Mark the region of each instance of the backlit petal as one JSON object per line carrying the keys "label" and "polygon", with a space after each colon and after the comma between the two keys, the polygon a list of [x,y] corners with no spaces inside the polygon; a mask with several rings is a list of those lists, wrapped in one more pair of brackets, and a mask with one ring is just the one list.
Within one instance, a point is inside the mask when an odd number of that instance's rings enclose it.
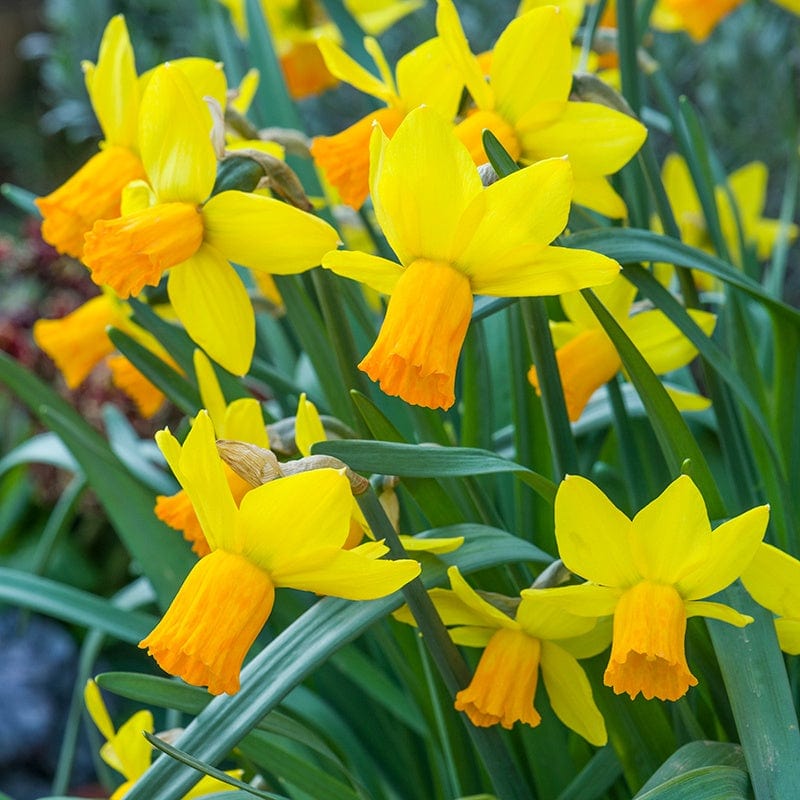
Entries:
{"label": "backlit petal", "polygon": [[323,220],[272,198],[238,191],[226,191],[214,196],[204,207],[205,240],[231,261],[247,267],[281,275],[298,273],[319,265],[323,255],[338,246],[338,232]]}
{"label": "backlit petal", "polygon": [[648,580],[660,583],[674,585],[704,563],[708,563],[711,553],[711,531],[704,499],[690,477],[681,475],[667,487],[663,493],[634,516],[631,534],[631,552],[639,573]]}
{"label": "backlit petal", "polygon": [[484,599],[473,590],[461,575],[457,567],[453,566],[448,569],[448,575],[454,593],[464,605],[476,614],[475,624],[481,624],[488,627],[516,629],[521,628],[518,623],[499,609]]}
{"label": "backlit petal", "polygon": [[438,36],[421,44],[400,58],[396,67],[396,73],[398,92],[405,108],[409,110],[423,104],[430,106],[447,119],[453,118],[456,114],[463,87],[463,80],[451,64],[445,45]]}
{"label": "backlit petal", "polygon": [[617,509],[599,488],[583,477],[568,475],[559,486],[555,502],[555,530],[560,556],[567,568],[579,575],[598,584],[623,587],[631,585],[641,577],[631,557],[629,539],[631,523],[627,516]]}
{"label": "backlit petal", "polygon": [[541,659],[540,663],[543,681],[553,710],[562,722],[595,746],[602,747],[607,741],[607,734],[603,718],[593,699],[591,686],[585,673],[575,658],[556,644],[545,640],[542,644]]}
{"label": "backlit petal", "polygon": [[269,449],[269,440],[266,429],[261,405],[257,399],[252,398],[240,398],[231,402],[225,410],[223,426],[219,436],[223,438],[247,442],[256,445],[265,449]]}
{"label": "backlit petal", "polygon": [[328,37],[321,37],[316,41],[325,61],[326,66],[332,75],[365,93],[381,100],[389,105],[395,98],[395,94],[392,89],[355,61],[332,39]]}
{"label": "backlit petal", "polygon": [[753,622],[753,617],[743,614],[724,604],[715,602],[705,601],[690,601],[685,604],[687,618],[692,617],[700,616],[719,620],[738,627],[742,627]]}
{"label": "backlit petal", "polygon": [[174,309],[192,339],[205,350],[208,355],[235,375],[244,375],[249,368],[255,343],[255,321],[252,306],[246,290],[232,266],[212,247],[203,245],[191,259],[176,267],[169,273],[168,294]]}
{"label": "backlit petal", "polygon": [[295,422],[295,441],[300,454],[304,457],[311,456],[311,448],[313,444],[326,440],[326,435],[318,412],[315,405],[307,399],[305,393],[302,393],[299,399]]}
{"label": "backlit petal", "polygon": [[384,294],[391,294],[404,271],[403,267],[396,263],[374,255],[358,251],[332,250],[322,257],[322,266],[344,277],[359,281]]}
{"label": "backlit petal", "polygon": [[762,542],[757,548],[754,557],[741,576],[744,586],[756,602],[780,616],[800,618],[800,561],[774,546]]}

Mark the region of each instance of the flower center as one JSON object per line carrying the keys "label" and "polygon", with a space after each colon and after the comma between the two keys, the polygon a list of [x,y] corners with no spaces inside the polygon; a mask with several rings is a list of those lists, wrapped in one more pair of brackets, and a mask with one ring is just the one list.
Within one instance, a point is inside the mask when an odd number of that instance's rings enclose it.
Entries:
{"label": "flower center", "polygon": [[505,119],[495,112],[480,109],[473,112],[457,125],[455,130],[458,137],[467,147],[476,165],[481,165],[489,161],[483,146],[483,131],[488,128],[495,136],[514,160],[518,160],[521,154],[521,146],[515,130]]}
{"label": "flower center", "polygon": [[472,294],[468,278],[447,263],[418,259],[405,269],[392,294],[384,321],[375,344],[358,366],[372,379],[380,382],[381,389],[387,394],[401,397],[409,403],[434,408],[449,408],[455,400],[454,385],[458,359],[469,323],[472,309]]}
{"label": "flower center", "polygon": [[[576,421],[581,415],[592,394],[601,386],[615,376],[621,367],[621,360],[611,341],[601,329],[584,330],[555,353],[570,421]],[[536,390],[537,394],[541,394],[538,376],[535,365],[528,372],[529,380]]]}
{"label": "flower center", "polygon": [[180,202],[158,204],[115,219],[97,221],[91,231],[86,235],[83,259],[91,271],[91,278],[100,285],[108,285],[122,298],[138,294],[145,285],[156,286],[165,270],[186,260],[196,252],[202,243],[204,231],[202,217],[196,205]]}
{"label": "flower center", "polygon": [[633,700],[640,691],[646,699],[676,700],[685,694],[689,687],[697,684],[697,679],[690,673],[685,656],[684,642],[686,627],[686,615],[684,601],[673,586],[642,581],[624,592],[619,601],[615,613],[611,656],[604,677],[605,685],[612,687],[616,694],[628,693]]}
{"label": "flower center", "polygon": [[532,726],[539,725],[541,718],[532,705],[537,685],[541,650],[541,641],[519,630],[500,629],[492,637],[482,655],[474,676],[469,686],[457,694],[455,704],[457,710],[465,711],[474,725],[486,727],[499,723],[509,730],[517,720]]}

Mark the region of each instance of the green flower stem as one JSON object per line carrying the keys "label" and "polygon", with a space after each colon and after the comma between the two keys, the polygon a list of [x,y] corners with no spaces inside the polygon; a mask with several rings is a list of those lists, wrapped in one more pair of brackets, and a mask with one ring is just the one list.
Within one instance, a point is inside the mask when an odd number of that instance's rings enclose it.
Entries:
{"label": "green flower stem", "polygon": [[[469,668],[451,639],[435,607],[418,577],[405,586],[402,591],[407,604],[417,624],[425,644],[451,696],[467,686],[471,679]],[[464,718],[465,724],[475,747],[482,759],[499,800],[529,800],[531,792],[519,772],[497,731],[493,728],[484,729],[475,727]],[[374,492],[370,489],[357,497],[358,503],[376,539],[384,539],[394,558],[406,558],[407,556],[398,536]]]}
{"label": "green flower stem", "polygon": [[613,415],[614,423],[626,486],[633,509],[643,508],[649,500],[645,484],[642,480],[644,470],[637,447],[634,434],[622,394],[619,381],[619,376],[616,376],[606,384]]}
{"label": "green flower stem", "polygon": [[549,328],[549,322],[544,298],[524,298],[520,300],[525,329],[538,374],[545,420],[551,447],[555,477],[560,480],[565,474],[575,474],[579,472],[577,451],[564,399],[564,394]]}

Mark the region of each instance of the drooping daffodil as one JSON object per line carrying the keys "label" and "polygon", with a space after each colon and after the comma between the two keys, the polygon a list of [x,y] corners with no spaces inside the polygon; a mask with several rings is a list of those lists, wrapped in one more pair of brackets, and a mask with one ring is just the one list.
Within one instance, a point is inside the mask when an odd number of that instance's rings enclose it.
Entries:
{"label": "drooping daffodil", "polygon": [[600,617],[613,614],[613,636],[610,659],[603,680],[616,694],[627,693],[632,699],[640,693],[647,699],[677,700],[698,682],[686,662],[684,639],[688,617],[704,616],[742,627],[753,619],[722,603],[703,600],[732,584],[749,566],[765,533],[770,507],[761,505],[725,522],[712,531],[703,497],[691,479],[683,474],[630,520],[593,483],[579,476],[567,476],[558,489],[555,504],[555,530],[560,558],[568,569],[589,582],[577,586],[523,590],[522,597],[541,595],[573,614]]}
{"label": "drooping daffodil", "polygon": [[422,106],[409,114],[390,141],[377,126],[372,136],[370,182],[377,219],[401,264],[361,252],[333,251],[324,256],[323,266],[392,296],[376,342],[359,366],[388,394],[399,396],[410,403],[435,408],[448,408],[453,404],[457,361],[470,320],[474,293],[499,296],[551,295],[610,282],[619,271],[618,263],[595,252],[548,246],[566,225],[573,185],[569,161],[559,158],[536,163],[484,188],[468,150],[456,137],[451,126],[433,110]]}

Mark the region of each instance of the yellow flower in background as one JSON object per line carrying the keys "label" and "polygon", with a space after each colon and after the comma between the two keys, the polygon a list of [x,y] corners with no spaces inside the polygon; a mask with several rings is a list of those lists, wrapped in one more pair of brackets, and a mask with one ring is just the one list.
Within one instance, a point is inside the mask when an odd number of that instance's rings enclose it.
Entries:
{"label": "yellow flower in background", "polygon": [[657,0],[652,12],[650,22],[654,28],[669,32],[683,30],[687,32],[692,39],[698,42],[705,41],[720,21],[738,7],[743,4],[744,0]]}
{"label": "yellow flower in background", "polygon": [[190,336],[216,361],[235,374],[244,374],[250,366],[255,338],[254,313],[246,289],[229,261],[274,274],[296,273],[317,265],[323,253],[339,241],[335,230],[323,221],[269,197],[229,190],[208,198],[216,178],[216,159],[210,139],[211,117],[207,106],[194,93],[188,80],[179,69],[163,64],[150,77],[141,102],[139,141],[143,162],[156,201],[145,207],[138,199],[127,213],[117,219],[97,221],[86,239],[84,259],[96,283],[109,286],[122,297],[138,294],[145,286],[157,286],[164,272],[170,270],[167,287],[171,304]]}
{"label": "yellow flower in background", "polygon": [[742,583],[756,602],[774,613],[777,617],[774,624],[781,649],[789,655],[800,655],[800,561],[779,549],[764,542],[758,548],[752,561],[741,577]]}
{"label": "yellow flower in background", "polygon": [[[99,753],[104,762],[125,778],[125,782],[117,788],[109,800],[121,800],[151,765],[153,748],[142,733],[154,734],[154,725],[152,713],[147,710],[138,711],[122,725],[119,730],[115,730],[99,688],[94,681],[88,680],[84,690],[84,702],[93,721],[106,740]],[[215,778],[204,776],[188,793],[182,796],[182,800],[190,800],[223,791],[231,791],[237,788]],[[233,777],[241,778],[242,770],[236,770],[226,773]]]}
{"label": "yellow flower in background", "polygon": [[380,598],[397,590],[420,573],[419,563],[409,560],[390,561],[380,559],[389,549],[377,541],[347,551],[342,549],[348,534],[352,497],[349,482],[343,474],[331,469],[314,470],[276,480],[248,491],[238,508],[232,495],[216,447],[213,425],[207,412],[200,411],[182,447],[167,429],[156,434],[156,441],[195,508],[211,552],[197,561],[157,627],[140,643],[164,670],[214,694],[238,692],[242,660],[271,613],[276,587],[284,586],[354,600]]}
{"label": "yellow flower in background", "polygon": [[[612,342],[580,293],[569,293],[561,297],[562,307],[569,321],[550,323],[569,419],[574,422],[579,418],[594,392],[613,378],[622,368],[622,362]],[[621,275],[610,284],[596,288],[595,293],[625,332],[657,375],[668,373],[689,363],[697,354],[697,349],[661,311],[656,309],[634,311],[633,304],[637,289]],[[687,312],[709,337],[715,328],[716,316],[710,313],[692,309]],[[528,377],[538,394],[540,389],[537,371],[534,365],[528,373]],[[696,402],[692,408],[706,407],[709,403],[703,398],[699,406]]]}
{"label": "yellow flower in background", "polygon": [[[598,641],[596,635],[588,646],[580,640],[596,627],[595,620],[566,613],[536,596],[523,597],[513,619],[476,593],[453,566],[448,569],[452,590],[434,589],[428,593],[455,643],[466,646],[485,648],[471,683],[456,695],[455,708],[466,713],[474,725],[484,727],[499,724],[510,730],[518,720],[535,728],[542,719],[533,705],[540,671],[552,708],[561,721],[596,746],[605,745],[607,737],[604,721],[593,700],[591,686],[573,651],[586,658],[607,647],[608,637]],[[405,606],[393,615],[398,619],[413,625],[415,621]]]}
{"label": "yellow flower in background", "polygon": [[106,291],[91,299],[60,319],[52,320],[39,319],[33,326],[34,341],[56,364],[70,389],[76,389],[100,362],[105,360],[111,372],[113,384],[133,399],[143,417],[153,416],[161,407],[165,399],[163,393],[153,384],[123,355],[113,355],[115,346],[105,332],[111,326],[123,331],[179,373],[179,367],[159,342],[148,332],[130,320],[130,309],[110,292]]}
{"label": "yellow flower in background", "polygon": [[[202,351],[196,350],[193,359],[201,400],[213,424],[217,438],[243,441],[267,449],[270,445],[261,405],[255,398],[239,398],[227,404],[211,363]],[[186,491],[182,489],[173,496],[158,495],[156,499],[155,515],[172,528],[181,532],[184,538],[192,544],[192,550],[200,557],[207,555],[210,549],[191,499]],[[254,487],[232,470],[228,465],[223,463],[222,467],[231,493],[238,507],[245,494]]]}
{"label": "yellow flower in background", "polygon": [[452,0],[438,0],[437,29],[477,108],[456,127],[458,136],[467,146],[476,164],[488,162],[482,143],[483,129],[490,129],[513,158],[524,165],[543,159],[569,155],[575,181],[573,201],[611,217],[625,217],[627,212],[624,202],[608,183],[607,177],[620,169],[634,156],[646,138],[647,129],[631,117],[596,103],[569,101],[572,79],[572,50],[566,16],[554,7],[534,9],[512,21],[501,34],[493,50],[488,84],[477,60],[471,51]]}
{"label": "yellow flower in background", "polygon": [[677,700],[698,682],[686,663],[684,643],[687,618],[700,615],[743,627],[753,620],[728,606],[702,599],[722,590],[736,580],[750,564],[763,537],[769,517],[769,506],[758,506],[711,530],[704,500],[689,476],[682,475],[630,521],[592,482],[577,476],[568,476],[560,485],[555,500],[555,531],[560,556],[568,570],[590,581],[582,585],[522,592],[523,597],[545,594],[572,614],[598,617],[614,614],[611,655],[603,680],[617,694],[628,693],[632,699],[640,693],[647,699]]}
{"label": "yellow flower in background", "polygon": [[377,219],[401,264],[361,252],[333,251],[324,256],[323,266],[392,296],[376,343],[359,365],[387,394],[399,396],[410,403],[435,408],[449,408],[455,400],[454,385],[457,362],[470,319],[473,293],[500,296],[549,295],[610,282],[618,272],[619,264],[594,252],[547,246],[566,226],[572,187],[570,167],[566,159],[542,161],[484,188],[466,147],[458,141],[451,126],[434,111],[424,107],[411,111],[390,141],[377,127],[371,141],[371,191]]}
{"label": "yellow flower in background", "polygon": [[[768,259],[774,247],[781,227],[781,221],[765,218],[763,214],[766,198],[768,175],[767,167],[762,162],[751,162],[728,175],[728,187],[735,203],[735,210],[727,193],[722,186],[715,187],[715,197],[722,233],[734,264],[741,268],[743,261],[737,219],[737,212],[746,246],[753,248],[758,260]],[[710,253],[714,253],[705,217],[687,165],[682,156],[674,153],[667,156],[662,167],[662,178],[682,239],[685,243]],[[703,273],[693,272],[696,281],[702,289],[712,288],[713,279]],[[798,225],[790,223],[787,232],[791,241],[798,236]],[[653,227],[660,231],[657,221]]]}
{"label": "yellow flower in background", "polygon": [[364,42],[381,77],[377,78],[352,59],[332,39],[322,39],[319,44],[327,65],[333,74],[363,92],[380,100],[386,107],[368,115],[336,135],[315,137],[311,147],[312,156],[326,178],[338,191],[343,202],[357,209],[363,204],[369,193],[369,142],[374,123],[379,123],[385,135],[391,138],[406,115],[413,109],[424,104],[438,110],[445,119],[451,119],[457,110],[464,83],[453,69],[441,40],[433,39],[426,41],[399,59],[395,70],[396,81],[377,41],[368,37]]}

